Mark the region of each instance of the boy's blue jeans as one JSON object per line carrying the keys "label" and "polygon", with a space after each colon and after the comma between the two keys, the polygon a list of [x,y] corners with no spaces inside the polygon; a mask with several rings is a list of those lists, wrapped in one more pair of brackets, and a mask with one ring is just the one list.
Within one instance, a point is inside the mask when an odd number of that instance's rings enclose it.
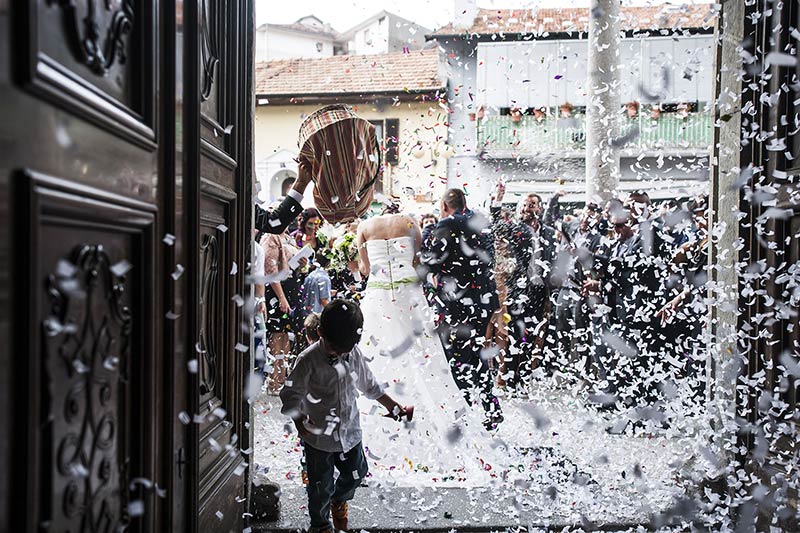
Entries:
{"label": "boy's blue jeans", "polygon": [[[309,503],[308,507],[312,528],[332,527],[329,517],[332,503],[341,503],[352,499],[356,490],[368,472],[368,466],[361,443],[358,444],[346,453],[321,451],[304,443],[304,450],[308,480],[307,491]],[[334,484],[334,467],[339,473],[339,477]]]}

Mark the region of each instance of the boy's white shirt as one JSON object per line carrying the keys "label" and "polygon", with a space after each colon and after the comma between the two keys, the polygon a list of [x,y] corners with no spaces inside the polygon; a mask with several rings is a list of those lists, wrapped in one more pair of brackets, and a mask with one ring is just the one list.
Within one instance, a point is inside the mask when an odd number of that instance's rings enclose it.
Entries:
{"label": "boy's white shirt", "polygon": [[359,391],[373,401],[384,394],[384,388],[376,379],[369,368],[360,349],[356,346],[351,352],[334,360],[328,356],[324,347],[324,340],[320,340],[309,347],[300,354],[280,394],[282,402],[282,413],[294,419],[309,417],[310,421],[305,427],[313,434],[304,440],[307,444],[319,450],[330,452],[347,452],[363,440],[357,401]]}

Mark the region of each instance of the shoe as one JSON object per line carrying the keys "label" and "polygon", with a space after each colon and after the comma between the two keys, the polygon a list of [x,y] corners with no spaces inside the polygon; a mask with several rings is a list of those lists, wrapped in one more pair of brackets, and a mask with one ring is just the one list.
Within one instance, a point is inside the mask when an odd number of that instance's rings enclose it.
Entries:
{"label": "shoe", "polygon": [[346,531],[348,530],[348,502],[332,503],[331,508],[331,512],[333,524],[335,530]]}

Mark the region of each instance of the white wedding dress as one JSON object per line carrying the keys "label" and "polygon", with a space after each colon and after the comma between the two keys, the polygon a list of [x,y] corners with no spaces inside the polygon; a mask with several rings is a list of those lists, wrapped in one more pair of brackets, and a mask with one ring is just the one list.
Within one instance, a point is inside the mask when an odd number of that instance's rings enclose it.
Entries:
{"label": "white wedding dress", "polygon": [[398,422],[384,416],[385,408],[363,397],[359,398],[364,445],[372,476],[378,481],[405,486],[485,486],[493,483],[513,461],[508,451],[482,427],[483,410],[480,404],[469,406],[454,382],[440,341],[433,328],[433,315],[425,300],[420,280],[413,265],[414,241],[410,236],[385,240],[372,240],[365,242],[372,270],[361,305],[364,321],[361,349],[378,381],[386,385],[386,392],[402,405],[415,405],[413,422]]}

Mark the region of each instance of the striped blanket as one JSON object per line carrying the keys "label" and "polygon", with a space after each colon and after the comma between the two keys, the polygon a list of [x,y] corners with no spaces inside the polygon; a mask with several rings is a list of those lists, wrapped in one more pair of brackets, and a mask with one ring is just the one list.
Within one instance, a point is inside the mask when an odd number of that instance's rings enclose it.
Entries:
{"label": "striped blanket", "polygon": [[300,128],[298,145],[300,150],[299,159],[310,163],[315,184],[314,193],[315,206],[329,223],[345,223],[363,215],[368,209],[373,199],[373,185],[382,170],[379,145],[374,126],[367,121],[358,117],[349,105],[336,104],[321,108],[305,119]]}

